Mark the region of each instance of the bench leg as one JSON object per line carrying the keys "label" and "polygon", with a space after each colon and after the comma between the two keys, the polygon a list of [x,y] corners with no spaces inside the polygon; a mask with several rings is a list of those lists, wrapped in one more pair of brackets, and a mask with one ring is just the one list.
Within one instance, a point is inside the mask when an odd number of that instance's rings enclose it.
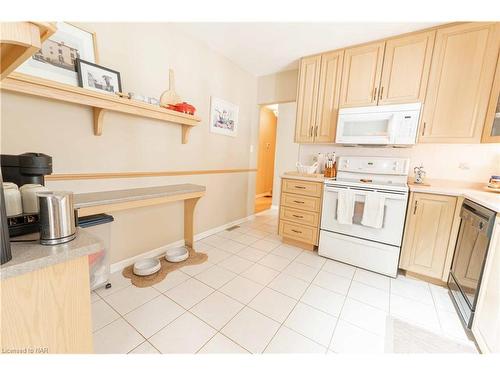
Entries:
{"label": "bench leg", "polygon": [[193,248],[194,242],[194,210],[197,203],[199,199],[199,197],[195,198],[187,199],[184,202],[184,237],[186,246]]}

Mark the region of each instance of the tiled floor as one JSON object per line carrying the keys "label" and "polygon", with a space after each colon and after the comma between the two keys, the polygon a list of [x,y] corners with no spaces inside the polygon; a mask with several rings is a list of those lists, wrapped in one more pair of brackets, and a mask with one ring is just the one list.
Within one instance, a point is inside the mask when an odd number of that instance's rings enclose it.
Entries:
{"label": "tiled floor", "polygon": [[393,279],[321,257],[316,254],[294,247],[281,244],[275,233],[277,229],[277,216],[275,211],[265,211],[235,230],[222,232],[199,241],[196,245],[197,250],[208,253],[208,262],[202,265],[187,267],[170,274],[165,280],[149,288],[136,288],[118,272],[111,276],[112,288],[99,290],[92,294],[94,346],[97,353],[293,353],[322,353],[383,352],[386,332],[386,319],[388,315],[472,346],[464,332],[446,289],[402,276]]}

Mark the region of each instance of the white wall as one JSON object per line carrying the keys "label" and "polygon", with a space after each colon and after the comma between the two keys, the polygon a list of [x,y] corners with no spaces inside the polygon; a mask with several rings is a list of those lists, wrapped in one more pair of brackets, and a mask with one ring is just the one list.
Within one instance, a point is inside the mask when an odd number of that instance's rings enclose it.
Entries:
{"label": "white wall", "polygon": [[276,142],[276,150],[273,187],[273,194],[272,205],[279,205],[281,186],[281,180],[280,176],[286,171],[295,170],[295,166],[299,153],[299,145],[293,142],[294,138],[296,107],[296,102],[290,102],[292,103],[278,104],[278,116]]}
{"label": "white wall", "polygon": [[[178,95],[196,106],[201,123],[191,130],[189,144],[181,144],[181,126],[144,118],[109,112],[105,114],[103,136],[95,137],[92,131],[92,110],[88,107],[6,92],[1,94],[1,153],[15,154],[31,151],[43,152],[53,157],[54,173],[75,173],[256,168],[256,150],[250,154],[250,145],[257,145],[258,133],[257,79],[220,54],[165,23],[95,23],[82,25],[87,29],[96,32],[100,59],[100,64],[121,72],[123,89],[150,96],[159,96],[168,86],[168,68],[174,68]],[[47,185],[51,188],[84,192],[169,184],[195,183],[207,186],[207,193],[198,203],[195,214],[195,232],[201,232],[253,214],[255,190],[255,172],[245,173],[170,177],[72,181],[50,181]],[[111,261],[115,262],[170,243],[182,239],[182,203],[165,205],[116,213],[113,228]],[[210,96],[219,97],[239,105],[239,124],[237,137],[220,136],[209,132],[208,124]]]}
{"label": "white wall", "polygon": [[312,164],[312,156],[319,152],[335,152],[340,156],[386,156],[410,158],[410,176],[414,167],[423,164],[428,178],[439,179],[457,180],[469,182],[486,182],[492,174],[500,174],[500,144],[419,144],[408,148],[385,148],[363,147],[346,147],[330,145],[301,145],[299,160],[306,164]]}
{"label": "white wall", "polygon": [[290,102],[296,101],[298,69],[292,70],[284,71],[273,74],[258,77],[258,95],[257,100],[258,104],[270,104]]}

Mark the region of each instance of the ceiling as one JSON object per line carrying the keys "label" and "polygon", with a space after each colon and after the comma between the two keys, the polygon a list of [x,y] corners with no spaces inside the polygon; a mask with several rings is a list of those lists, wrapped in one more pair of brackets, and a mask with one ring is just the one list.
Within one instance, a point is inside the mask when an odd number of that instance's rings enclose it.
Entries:
{"label": "ceiling", "polygon": [[175,23],[180,30],[205,43],[211,48],[225,56],[255,76],[259,76],[296,68],[298,59],[303,56],[344,47],[437,25],[439,23],[387,23],[360,22],[340,23],[258,23],[249,22],[245,23]]}

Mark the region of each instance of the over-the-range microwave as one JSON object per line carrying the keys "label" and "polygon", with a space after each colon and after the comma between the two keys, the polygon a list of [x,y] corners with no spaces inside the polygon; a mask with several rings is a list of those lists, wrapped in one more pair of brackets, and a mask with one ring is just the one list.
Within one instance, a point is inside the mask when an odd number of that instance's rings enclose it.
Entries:
{"label": "over-the-range microwave", "polygon": [[416,143],[417,132],[422,104],[420,103],[376,106],[349,108],[343,108],[339,110],[336,138],[336,142],[341,144],[392,145],[408,146]]}

